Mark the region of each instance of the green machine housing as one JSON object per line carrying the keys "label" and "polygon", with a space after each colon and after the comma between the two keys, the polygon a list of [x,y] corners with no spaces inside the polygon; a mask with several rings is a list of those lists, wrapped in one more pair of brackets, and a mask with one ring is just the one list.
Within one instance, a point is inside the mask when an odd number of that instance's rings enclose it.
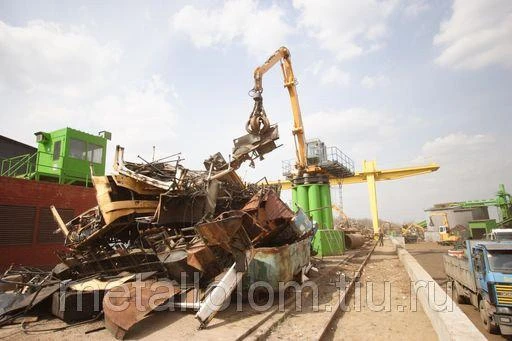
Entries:
{"label": "green machine housing", "polygon": [[495,229],[497,227],[497,223],[495,219],[486,219],[482,220],[477,220],[469,221],[468,223],[470,236],[474,239],[486,239],[486,235],[490,234],[494,228]]}
{"label": "green machine housing", "polygon": [[476,220],[468,222],[470,235],[474,239],[481,238],[490,233],[494,228],[512,228],[512,196],[508,193],[506,191],[504,184],[500,184],[495,198],[490,199],[466,201],[459,203],[462,208],[468,208],[487,207],[492,206],[497,207],[498,211],[499,221],[492,219]]}
{"label": "green machine housing", "polygon": [[312,241],[312,249],[319,257],[338,255],[342,254],[345,250],[344,235],[343,231],[334,228],[330,186],[329,182],[329,178],[346,178],[354,175],[354,164],[353,160],[344,154],[341,150],[334,146],[328,147],[319,139],[307,140],[307,159],[308,165],[316,165],[322,169],[323,173],[304,174],[297,176],[293,173],[291,165],[294,160],[283,161],[283,174],[292,181],[292,210],[297,211],[299,207],[315,222],[318,228]]}
{"label": "green machine housing", "polygon": [[31,178],[68,184],[84,185],[86,186],[90,184],[91,170],[91,166],[95,175],[105,175],[106,152],[107,140],[111,140],[111,133],[107,132],[100,132],[100,135],[93,135],[67,127],[62,129],[47,133],[45,132],[39,132],[35,133],[38,144],[37,158],[35,164],[35,171],[31,176]]}

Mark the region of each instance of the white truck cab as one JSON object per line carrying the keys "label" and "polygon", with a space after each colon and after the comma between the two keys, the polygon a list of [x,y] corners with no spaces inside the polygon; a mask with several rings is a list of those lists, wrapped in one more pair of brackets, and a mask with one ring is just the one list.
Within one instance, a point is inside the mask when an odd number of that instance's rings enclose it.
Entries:
{"label": "white truck cab", "polygon": [[499,229],[493,229],[491,233],[490,234],[489,239],[495,241],[508,240],[512,240],[512,229],[506,229],[503,228]]}

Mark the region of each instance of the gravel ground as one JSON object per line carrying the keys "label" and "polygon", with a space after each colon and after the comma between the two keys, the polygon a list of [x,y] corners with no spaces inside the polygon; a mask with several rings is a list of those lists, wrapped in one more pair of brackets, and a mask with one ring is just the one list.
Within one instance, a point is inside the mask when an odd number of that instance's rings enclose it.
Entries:
{"label": "gravel ground", "polygon": [[[410,280],[405,270],[399,260],[390,242],[386,240],[385,247],[377,247],[369,261],[361,277],[361,288],[359,293],[355,291],[352,296],[349,305],[350,310],[344,313],[334,326],[329,336],[331,340],[411,340],[415,339],[428,340],[437,340],[437,336],[428,318],[421,308],[419,300],[414,310],[412,303],[415,297],[411,297]],[[372,283],[372,289],[368,286]]]}

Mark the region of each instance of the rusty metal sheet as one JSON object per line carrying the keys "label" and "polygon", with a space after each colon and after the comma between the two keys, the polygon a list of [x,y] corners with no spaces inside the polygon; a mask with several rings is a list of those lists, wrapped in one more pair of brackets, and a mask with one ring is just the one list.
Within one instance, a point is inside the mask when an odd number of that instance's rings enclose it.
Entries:
{"label": "rusty metal sheet", "polygon": [[157,195],[163,192],[164,190],[160,188],[154,186],[125,175],[119,174],[115,174],[111,176],[117,186],[126,188],[135,192],[139,194],[152,195]]}
{"label": "rusty metal sheet", "polygon": [[217,245],[229,251],[231,248],[230,243],[234,235],[241,229],[243,216],[241,213],[236,215],[232,215],[225,218],[221,216],[214,221],[197,225],[196,229],[203,238],[206,244],[211,245]]}
{"label": "rusty metal sheet", "polygon": [[159,203],[156,212],[156,219],[158,224],[188,223],[192,225],[200,220],[205,214],[207,207],[207,198],[206,193],[203,195],[197,195],[192,201],[190,195],[184,193],[180,195],[169,196],[162,194],[159,199]]}
{"label": "rusty metal sheet", "polygon": [[258,209],[261,202],[261,197],[258,192],[258,194],[254,195],[245,205],[242,209],[243,211],[248,212],[254,211]]}
{"label": "rusty metal sheet", "polygon": [[202,224],[196,226],[196,230],[202,237],[207,245],[219,246],[233,255],[236,265],[236,271],[245,271],[247,267],[247,260],[245,254],[246,251],[252,249],[252,242],[242,225],[243,224],[244,212],[240,211],[230,211],[231,214],[226,216],[222,213],[215,221]]}
{"label": "rusty metal sheet", "polygon": [[187,254],[187,264],[202,272],[212,275],[216,275],[219,271],[215,255],[209,247],[201,243],[201,244],[190,247],[186,250]]}
{"label": "rusty metal sheet", "polygon": [[4,317],[10,315],[15,314],[23,310],[37,306],[39,304],[59,290],[60,284],[56,283],[43,287],[36,291],[29,294],[16,294],[4,293],[0,300],[5,300],[9,299],[9,304],[1,309],[0,310],[0,320]]}
{"label": "rusty metal sheet", "polygon": [[168,281],[147,280],[127,283],[116,287],[107,292],[103,300],[103,306],[105,318],[105,327],[112,333],[116,339],[123,339],[125,335],[133,325],[145,318],[149,312],[156,309],[172,297],[181,291],[179,287]]}
{"label": "rusty metal sheet", "polygon": [[251,199],[242,209],[243,211],[252,213],[258,209],[263,208],[265,212],[265,216],[260,218],[261,219],[271,220],[284,219],[292,219],[294,215],[293,211],[282,201],[274,190],[270,189],[265,189],[260,191],[255,195]]}
{"label": "rusty metal sheet", "polygon": [[295,216],[293,212],[279,197],[273,190],[267,192],[266,198],[265,207],[267,219],[271,220],[284,219],[291,219]]}
{"label": "rusty metal sheet", "polygon": [[144,175],[132,170],[128,168],[124,160],[124,148],[120,146],[117,146],[114,158],[114,170],[118,173],[132,178],[136,180],[144,183],[153,187],[159,188],[165,191],[170,189],[175,186],[177,181],[179,181],[180,175],[176,174],[174,179],[168,180],[161,180]]}

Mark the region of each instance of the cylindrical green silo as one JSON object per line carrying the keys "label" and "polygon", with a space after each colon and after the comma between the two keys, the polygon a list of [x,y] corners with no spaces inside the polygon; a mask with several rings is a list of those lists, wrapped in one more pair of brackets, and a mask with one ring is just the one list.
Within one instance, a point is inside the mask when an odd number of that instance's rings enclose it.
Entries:
{"label": "cylindrical green silo", "polygon": [[299,185],[295,188],[297,189],[296,200],[296,205],[300,208],[301,208],[307,215],[309,210],[308,189],[309,185]]}
{"label": "cylindrical green silo", "polygon": [[320,208],[322,207],[321,204],[320,185],[316,184],[312,184],[314,185],[310,185],[308,191],[310,216],[312,216],[313,220],[319,224],[319,228],[325,228],[325,224],[324,224],[322,211]]}
{"label": "cylindrical green silo", "polygon": [[320,187],[321,207],[323,207],[322,211],[323,219],[323,223],[325,228],[333,228],[333,215],[331,205],[332,205],[331,198],[330,185],[328,184],[319,185]]}
{"label": "cylindrical green silo", "polygon": [[297,212],[298,208],[297,207],[297,187],[293,187],[291,190],[292,194],[292,205],[291,209],[295,212]]}

